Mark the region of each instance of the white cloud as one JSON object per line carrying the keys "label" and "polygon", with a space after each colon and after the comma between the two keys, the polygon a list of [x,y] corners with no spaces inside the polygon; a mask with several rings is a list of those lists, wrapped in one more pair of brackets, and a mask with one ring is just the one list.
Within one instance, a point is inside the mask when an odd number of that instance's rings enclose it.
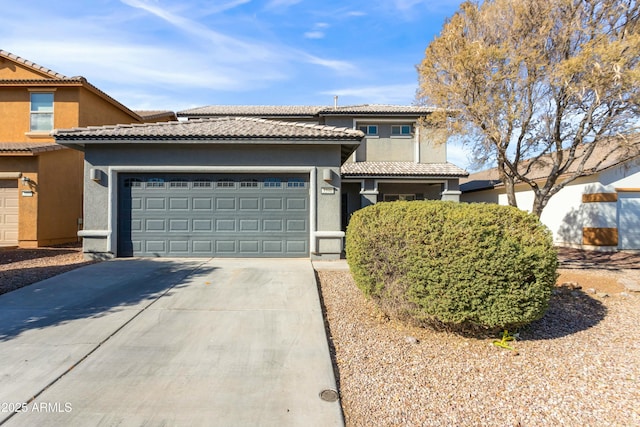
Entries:
{"label": "white cloud", "polygon": [[348,103],[358,103],[362,102],[380,104],[394,104],[407,105],[412,103],[415,97],[416,83],[406,84],[385,85],[347,88],[330,90],[321,92],[321,94],[328,95],[337,95],[348,98],[356,98],[355,102]]}
{"label": "white cloud", "polygon": [[303,57],[305,58],[306,62],[328,68],[340,73],[347,74],[354,73],[357,71],[357,67],[353,64],[347,61],[335,60],[322,58],[306,53],[302,53]]}
{"label": "white cloud", "polygon": [[198,9],[202,14],[207,15],[215,14],[230,10],[243,5],[251,2],[251,0],[232,0],[227,3],[221,4],[216,4],[210,5],[208,2],[203,5],[198,5]]}
{"label": "white cloud", "polygon": [[284,8],[292,6],[301,2],[303,0],[272,0],[267,4],[267,8]]}
{"label": "white cloud", "polygon": [[321,39],[325,37],[325,33],[321,31],[311,31],[309,32],[305,32],[304,35],[305,38],[314,39]]}

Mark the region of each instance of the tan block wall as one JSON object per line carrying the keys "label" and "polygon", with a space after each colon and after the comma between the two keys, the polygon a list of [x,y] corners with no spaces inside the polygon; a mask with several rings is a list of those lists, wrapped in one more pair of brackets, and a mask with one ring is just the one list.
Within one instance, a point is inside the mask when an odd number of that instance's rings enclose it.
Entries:
{"label": "tan block wall", "polygon": [[82,216],[83,168],[83,153],[70,149],[65,149],[41,154],[38,159],[38,182],[39,198],[37,219],[38,227],[37,240],[39,246],[51,245],[77,241],[78,221]]}

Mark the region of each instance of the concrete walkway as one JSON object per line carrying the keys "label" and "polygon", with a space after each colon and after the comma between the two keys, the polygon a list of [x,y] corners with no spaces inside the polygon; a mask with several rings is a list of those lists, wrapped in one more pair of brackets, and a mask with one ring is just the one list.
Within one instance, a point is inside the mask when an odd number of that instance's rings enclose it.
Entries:
{"label": "concrete walkway", "polygon": [[312,265],[309,260],[260,260],[234,259],[174,260],[131,259],[110,261],[85,267],[0,296],[0,406],[0,423],[9,426],[163,425],[208,426],[340,426],[344,424],[339,401],[322,400],[320,395],[331,398],[336,387]]}

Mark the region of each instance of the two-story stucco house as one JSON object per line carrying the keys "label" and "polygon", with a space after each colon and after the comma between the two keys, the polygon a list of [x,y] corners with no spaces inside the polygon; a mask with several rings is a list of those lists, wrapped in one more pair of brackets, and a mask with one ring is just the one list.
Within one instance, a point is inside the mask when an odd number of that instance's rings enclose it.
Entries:
{"label": "two-story stucco house", "polygon": [[82,228],[83,152],[56,145],[50,133],[54,129],[107,124],[175,120],[175,115],[170,112],[136,112],[132,111],[92,85],[84,77],[68,77],[0,49],[0,178],[0,246],[36,247],[78,241],[77,231]]}
{"label": "two-story stucco house", "polygon": [[343,248],[344,228],[349,215],[362,207],[379,201],[433,199],[459,199],[458,179],[467,173],[446,161],[446,147],[435,142],[435,131],[419,128],[418,119],[431,111],[423,108],[399,106],[315,107],[216,106],[182,112],[179,122],[58,130],[53,134],[59,144],[85,152],[85,207],[84,252],[89,257],[146,256],[285,257],[339,258]]}
{"label": "two-story stucco house", "polygon": [[440,130],[425,127],[420,124],[420,119],[434,111],[427,107],[392,105],[316,106],[235,106],[214,105],[177,112],[179,118],[189,120],[205,118],[232,116],[251,116],[266,119],[315,123],[323,125],[356,129],[365,133],[365,139],[341,167],[342,227],[345,228],[349,217],[354,211],[371,204],[383,201],[437,199],[458,201],[460,196],[458,182],[460,178],[467,176],[467,172],[447,161],[446,145],[438,141]]}

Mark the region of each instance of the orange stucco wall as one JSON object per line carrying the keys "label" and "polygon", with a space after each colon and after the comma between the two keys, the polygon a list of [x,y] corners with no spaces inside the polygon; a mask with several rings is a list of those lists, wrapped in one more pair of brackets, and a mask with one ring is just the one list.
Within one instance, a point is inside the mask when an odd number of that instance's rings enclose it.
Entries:
{"label": "orange stucco wall", "polygon": [[79,113],[79,122],[74,126],[82,126],[80,127],[113,124],[123,124],[136,123],[140,122],[124,111],[111,104],[104,102],[106,101],[87,89],[80,91],[79,105],[81,106]]}
{"label": "orange stucco wall", "polygon": [[[28,177],[33,183],[26,185],[19,181],[19,224],[18,237],[20,247],[33,247],[77,241],[78,219],[82,217],[83,163],[83,152],[66,149],[40,152],[35,155],[0,153],[0,172],[21,172],[23,176]],[[58,128],[140,122],[136,118],[123,109],[96,93],[94,89],[80,82],[62,84],[49,76],[22,64],[0,57],[0,80],[13,80],[0,85],[0,142],[53,143],[54,139],[47,133],[30,133],[30,88],[46,92],[49,88],[54,94],[54,128]],[[13,82],[20,79],[31,79],[42,80],[37,82]],[[22,196],[22,190],[34,191],[31,197]]]}
{"label": "orange stucco wall", "polygon": [[38,156],[38,189],[39,193],[38,212],[38,246],[49,245],[77,240],[78,219],[82,217],[83,163],[83,153],[70,149],[65,149],[44,153]]}

